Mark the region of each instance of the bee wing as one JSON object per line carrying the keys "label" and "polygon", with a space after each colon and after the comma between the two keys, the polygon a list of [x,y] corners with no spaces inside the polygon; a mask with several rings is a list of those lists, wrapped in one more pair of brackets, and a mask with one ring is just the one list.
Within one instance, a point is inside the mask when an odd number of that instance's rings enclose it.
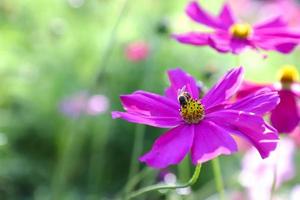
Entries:
{"label": "bee wing", "polygon": [[180,95],[185,92],[186,92],[186,86],[185,85],[180,89],[178,89],[177,95],[179,96]]}

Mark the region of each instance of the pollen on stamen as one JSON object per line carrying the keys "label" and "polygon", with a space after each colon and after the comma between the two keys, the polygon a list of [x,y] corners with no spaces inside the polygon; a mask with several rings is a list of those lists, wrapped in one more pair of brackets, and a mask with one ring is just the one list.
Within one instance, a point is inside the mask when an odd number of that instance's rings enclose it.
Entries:
{"label": "pollen on stamen", "polygon": [[180,110],[180,114],[183,120],[188,123],[190,124],[194,124],[199,122],[203,119],[205,114],[204,111],[204,107],[199,100],[191,99],[189,99],[184,106],[181,106]]}
{"label": "pollen on stamen", "polygon": [[236,38],[242,39],[246,39],[251,35],[253,30],[252,29],[251,25],[250,25],[246,23],[236,23],[231,26],[229,30],[232,36]]}
{"label": "pollen on stamen", "polygon": [[280,70],[278,74],[279,76],[280,82],[284,84],[289,84],[295,82],[299,80],[299,74],[295,66],[291,65],[286,65],[284,66],[280,69]]}

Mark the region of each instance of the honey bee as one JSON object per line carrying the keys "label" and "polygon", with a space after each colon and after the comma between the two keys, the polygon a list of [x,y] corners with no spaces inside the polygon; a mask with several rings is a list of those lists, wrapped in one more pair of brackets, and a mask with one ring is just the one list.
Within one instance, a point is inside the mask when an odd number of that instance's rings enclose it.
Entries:
{"label": "honey bee", "polygon": [[187,92],[186,93],[185,87],[185,85],[183,88],[178,91],[178,101],[180,104],[180,106],[184,106],[187,105],[188,101],[192,100],[191,99],[191,95]]}

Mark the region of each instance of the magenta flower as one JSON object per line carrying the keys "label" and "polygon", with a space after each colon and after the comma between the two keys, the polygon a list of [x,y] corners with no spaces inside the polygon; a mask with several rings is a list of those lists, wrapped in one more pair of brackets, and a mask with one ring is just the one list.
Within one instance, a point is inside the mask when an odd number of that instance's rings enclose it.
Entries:
{"label": "magenta flower", "polygon": [[264,87],[268,87],[274,91],[278,91],[281,101],[275,109],[271,111],[271,122],[274,127],[281,133],[291,133],[299,124],[300,117],[298,101],[300,96],[300,85],[297,81],[298,77],[298,73],[296,68],[292,66],[286,66],[282,68],[280,79],[280,83],[260,84],[247,81],[243,83],[240,89],[237,94],[238,99],[253,93],[254,92],[259,90]]}
{"label": "magenta flower", "polygon": [[214,30],[211,32],[193,32],[182,34],[176,34],[172,36],[181,43],[199,46],[205,46],[207,45],[215,49],[220,52],[225,53],[230,52],[234,54],[240,54],[247,46],[254,49],[273,50],[283,53],[290,53],[299,42],[300,34],[289,29],[288,25],[282,19],[278,17],[253,25],[238,21],[233,15],[231,10],[226,3],[218,16],[214,16],[207,12],[196,2],[194,0],[187,5],[186,11],[187,15],[193,20]]}
{"label": "magenta flower", "polygon": [[171,128],[167,132],[159,137],[155,142],[151,150],[140,158],[141,161],[154,168],[164,168],[172,164],[178,164],[190,151],[193,164],[205,162],[214,158],[222,154],[228,155],[237,151],[237,145],[231,135],[231,133],[246,139],[254,145],[259,152],[262,158],[268,157],[269,153],[276,148],[278,136],[277,131],[263,120],[262,115],[271,110],[279,103],[279,98],[277,92],[273,92],[269,90],[262,90],[243,99],[233,104],[228,103],[228,99],[233,96],[238,89],[241,83],[243,75],[243,68],[240,67],[229,71],[216,85],[212,87],[202,99],[199,99],[199,90],[194,78],[180,69],[169,70],[168,74],[170,82],[170,87],[165,91],[165,96],[161,96],[153,93],[142,91],[137,91],[132,94],[126,95],[122,95],[120,98],[126,112],[122,112],[116,111],[111,113],[113,118],[121,118],[130,122],[148,125],[163,128]]}

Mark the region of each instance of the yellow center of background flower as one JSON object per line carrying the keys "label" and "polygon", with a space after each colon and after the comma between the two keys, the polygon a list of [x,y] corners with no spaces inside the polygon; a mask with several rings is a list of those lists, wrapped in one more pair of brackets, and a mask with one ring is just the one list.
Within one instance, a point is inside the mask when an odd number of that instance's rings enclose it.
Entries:
{"label": "yellow center of background flower", "polygon": [[230,28],[229,30],[232,36],[236,38],[243,39],[245,39],[249,37],[252,32],[252,28],[251,25],[250,25],[246,23],[236,23],[238,24],[233,24]]}
{"label": "yellow center of background flower", "polygon": [[286,65],[284,66],[280,69],[279,74],[278,72],[280,82],[284,84],[289,84],[295,82],[299,80],[299,74],[296,67],[292,65]]}
{"label": "yellow center of background flower", "polygon": [[199,100],[191,99],[190,99],[185,103],[187,104],[181,105],[180,112],[180,114],[185,122],[189,123],[190,124],[197,123],[204,118],[204,107],[200,102]]}

